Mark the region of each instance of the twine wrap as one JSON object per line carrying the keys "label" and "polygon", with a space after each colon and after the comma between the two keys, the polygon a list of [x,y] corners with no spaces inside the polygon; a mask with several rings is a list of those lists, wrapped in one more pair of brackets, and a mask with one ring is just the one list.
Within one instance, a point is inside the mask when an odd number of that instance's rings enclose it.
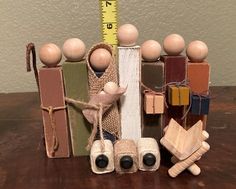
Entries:
{"label": "twine wrap", "polygon": [[[103,89],[104,85],[108,82],[114,82],[118,84],[117,70],[117,66],[115,63],[115,59],[113,51],[111,46],[105,43],[98,43],[89,50],[87,57],[88,74],[89,82],[89,92],[90,96],[97,94]],[[117,103],[115,103],[104,113],[102,121],[103,121],[103,129],[108,132],[115,136],[119,139],[121,135],[121,131],[120,118]],[[104,48],[110,52],[112,56],[111,62],[101,77],[97,77],[94,71],[91,67],[89,62],[92,52],[99,48]]]}
{"label": "twine wrap", "polygon": [[[91,149],[90,154],[91,168],[93,172],[97,174],[101,174],[108,173],[114,171],[114,155],[112,142],[109,140],[104,140],[104,148],[103,150],[103,145],[101,140],[97,140],[95,141],[94,141],[92,146]],[[106,156],[107,157],[109,161],[107,167],[106,167],[102,169],[97,167],[96,164],[96,159],[99,155],[103,155],[102,154]]]}
{"label": "twine wrap", "polygon": [[[138,142],[137,149],[138,147],[139,163],[139,169],[143,171],[155,171],[159,168],[160,164],[160,154],[159,147],[157,141],[153,138],[140,138]],[[156,159],[156,163],[152,166],[146,166],[143,162],[143,156],[148,153],[150,153],[154,155]]]}
{"label": "twine wrap", "polygon": [[205,99],[209,98],[210,100],[210,96],[205,94],[209,94],[209,90],[199,93],[192,92],[191,95],[191,100],[190,109],[192,105],[192,96],[198,96],[199,98],[199,106],[198,115],[201,115],[202,106],[202,102],[203,98],[207,98]]}
{"label": "twine wrap", "polygon": [[[136,145],[134,141],[133,140],[125,139],[121,139],[123,140],[118,140],[114,145],[115,167],[117,173],[133,173],[137,171],[138,169],[138,155]],[[120,159],[126,155],[130,156],[133,160],[133,166],[129,169],[125,169],[121,168],[120,163]]]}
{"label": "twine wrap", "polygon": [[177,87],[178,91],[178,99],[179,105],[183,104],[181,96],[181,91],[180,87],[187,87],[189,90],[190,92],[190,88],[187,84],[185,80],[181,82],[172,82],[167,84],[167,85],[169,88],[173,87]]}
{"label": "twine wrap", "polygon": [[[171,82],[167,83],[161,87],[154,87],[157,89],[162,89],[163,91],[167,88],[165,87],[168,87],[173,85],[179,88],[181,86],[188,87],[190,92],[189,104],[188,108],[185,113],[181,118],[181,120],[184,120],[188,114],[191,108],[191,102],[192,104],[191,99],[191,89],[188,84],[189,84],[189,81],[185,79],[185,80],[178,82]],[[180,92],[179,90],[179,102],[181,101]]]}
{"label": "twine wrap", "polygon": [[36,64],[36,56],[35,47],[34,43],[29,43],[26,47],[26,66],[27,72],[30,72],[31,70],[31,64],[30,55],[32,52],[32,63],[34,72],[35,78],[37,84],[38,90],[39,92],[39,85],[38,72]]}
{"label": "twine wrap", "polygon": [[49,154],[50,152],[51,156],[54,156],[56,151],[57,151],[59,147],[59,143],[56,130],[56,123],[54,115],[54,112],[57,111],[62,110],[66,108],[66,106],[56,107],[54,107],[50,106],[46,107],[42,105],[41,104],[41,109],[48,112],[50,120],[50,124],[52,131],[52,138],[53,140],[52,145],[53,146],[49,147]]}
{"label": "twine wrap", "polygon": [[99,130],[102,143],[102,149],[104,149],[104,145],[103,128],[104,124],[102,119],[103,117],[110,108],[120,97],[120,96],[124,94],[126,90],[126,88],[118,88],[117,92],[114,94],[100,94],[92,95],[89,102],[85,102],[68,98],[66,97],[65,99],[67,103],[70,103],[79,105],[82,110],[82,112],[85,117],[88,121],[89,123],[93,124],[93,128],[90,136],[88,140],[88,144],[86,148],[88,151],[90,148],[94,140],[95,136],[97,132],[97,128],[99,125]]}
{"label": "twine wrap", "polygon": [[[164,104],[166,108],[168,108],[168,104],[167,104],[165,95],[165,91],[159,92],[155,91],[148,87],[142,82],[140,82],[141,86],[144,88],[143,92],[144,96],[146,94],[156,95],[160,95],[163,96],[164,100]],[[154,97],[153,100],[153,108],[154,110],[155,99]]]}

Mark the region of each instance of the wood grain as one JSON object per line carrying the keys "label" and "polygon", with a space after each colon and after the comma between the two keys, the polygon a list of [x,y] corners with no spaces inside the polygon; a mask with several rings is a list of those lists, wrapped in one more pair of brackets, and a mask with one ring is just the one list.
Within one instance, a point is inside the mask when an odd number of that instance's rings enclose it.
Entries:
{"label": "wood grain", "polygon": [[127,86],[127,91],[120,99],[121,109],[120,107],[121,125],[121,133],[122,139],[129,139],[138,140],[141,136],[141,102],[140,85],[141,69],[140,46],[135,46],[133,47],[118,47],[119,61],[119,82],[120,86]]}
{"label": "wood grain", "polygon": [[[71,98],[85,102],[88,102],[89,99],[88,94],[88,83],[87,66],[85,60],[84,61],[78,62],[64,62],[62,66],[63,70],[63,74],[65,86],[65,91],[67,98]],[[87,144],[87,141],[90,135],[91,130],[91,126],[84,117],[80,108],[75,106],[71,104],[67,104],[68,108],[68,112],[70,132],[72,148],[73,155],[76,156],[84,155],[88,155],[89,153],[85,148]]]}
{"label": "wood grain", "polygon": [[[26,189],[30,188],[39,189],[65,188],[72,189],[77,189],[82,187],[83,189],[104,188],[114,189],[119,188],[130,188],[151,189],[155,188],[170,189],[194,188],[235,189],[236,183],[235,176],[236,178],[236,150],[235,146],[236,128],[234,125],[236,112],[236,87],[211,87],[212,96],[213,96],[208,122],[207,130],[211,136],[208,141],[211,146],[211,150],[207,153],[197,163],[201,169],[201,173],[197,178],[187,171],[183,171],[176,179],[172,179],[168,176],[167,171],[172,165],[170,162],[170,156],[165,150],[161,149],[161,162],[160,167],[157,172],[148,173],[140,171],[133,174],[120,175],[115,173],[100,175],[96,175],[92,173],[88,156],[67,158],[63,159],[51,159],[47,158],[42,140],[43,128],[42,118],[40,108],[40,102],[38,93],[10,93],[0,94],[0,102],[1,106],[0,113],[0,188],[7,189]],[[144,130],[145,136],[154,136],[157,140],[157,127],[147,126]]]}
{"label": "wood grain", "polygon": [[[42,114],[44,127],[44,133],[47,153],[48,157],[52,158],[56,158],[69,157],[70,155],[69,148],[68,125],[66,112],[66,108],[53,112],[53,116],[55,120],[55,135],[59,143],[58,150],[56,150],[54,155],[50,154],[51,149],[53,145],[53,131],[48,111],[42,110]],[[39,84],[40,92],[41,106],[48,107],[52,106],[52,108],[61,107],[65,106],[64,95],[64,88],[62,75],[62,71],[61,67],[57,67],[53,68],[43,68],[39,69]]]}

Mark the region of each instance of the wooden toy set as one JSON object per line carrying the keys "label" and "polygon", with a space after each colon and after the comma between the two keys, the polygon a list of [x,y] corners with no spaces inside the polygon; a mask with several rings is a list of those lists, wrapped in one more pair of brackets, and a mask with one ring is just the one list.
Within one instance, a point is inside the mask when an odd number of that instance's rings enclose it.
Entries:
{"label": "wooden toy set", "polygon": [[[161,45],[155,40],[147,40],[140,46],[136,45],[138,34],[136,27],[130,24],[125,24],[118,28],[117,36],[119,44],[117,52],[109,45],[105,43],[99,43],[90,48],[87,54],[84,42],[76,38],[67,39],[62,48],[66,61],[59,66],[62,56],[60,48],[51,43],[43,45],[39,51],[39,57],[44,66],[37,71],[35,49],[32,43],[27,46],[27,67],[30,72],[30,55],[32,51],[34,71],[39,90],[43,122],[46,151],[49,158],[64,158],[72,156],[90,155],[91,170],[98,175],[115,171],[119,173],[133,173],[138,170],[147,171],[157,171],[160,165],[160,154],[158,142],[168,150],[174,156],[170,159],[174,165],[167,171],[171,177],[175,177],[187,168],[194,175],[199,175],[202,170],[195,164],[210,147],[206,140],[209,136],[205,129],[210,100],[209,91],[209,82],[210,66],[205,60],[209,50],[203,41],[192,41],[186,49],[187,58],[181,54],[185,48],[185,41],[179,34],[170,34],[164,39],[163,46],[166,55],[161,55]],[[145,127],[156,127],[158,131],[158,138],[142,137],[142,132]]]}

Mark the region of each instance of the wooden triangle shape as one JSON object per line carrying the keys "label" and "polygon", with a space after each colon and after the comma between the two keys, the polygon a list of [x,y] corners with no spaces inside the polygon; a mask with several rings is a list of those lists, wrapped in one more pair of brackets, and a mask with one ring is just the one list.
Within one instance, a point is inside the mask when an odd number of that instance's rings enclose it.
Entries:
{"label": "wooden triangle shape", "polygon": [[169,123],[168,127],[164,136],[161,140],[160,143],[166,148],[175,156],[180,160],[186,159],[188,157],[197,150],[201,147],[203,139],[202,136],[202,130],[203,124],[201,120],[200,120],[195,124],[188,130],[187,131],[173,119],[171,119]]}

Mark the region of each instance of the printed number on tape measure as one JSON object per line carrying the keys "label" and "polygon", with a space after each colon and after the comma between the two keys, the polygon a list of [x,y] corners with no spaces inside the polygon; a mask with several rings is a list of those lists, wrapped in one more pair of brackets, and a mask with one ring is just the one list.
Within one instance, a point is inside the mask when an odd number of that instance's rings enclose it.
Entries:
{"label": "printed number on tape measure", "polygon": [[117,6],[117,1],[115,0],[100,0],[101,11],[102,19],[102,25],[103,41],[114,46],[118,45],[117,44]]}

